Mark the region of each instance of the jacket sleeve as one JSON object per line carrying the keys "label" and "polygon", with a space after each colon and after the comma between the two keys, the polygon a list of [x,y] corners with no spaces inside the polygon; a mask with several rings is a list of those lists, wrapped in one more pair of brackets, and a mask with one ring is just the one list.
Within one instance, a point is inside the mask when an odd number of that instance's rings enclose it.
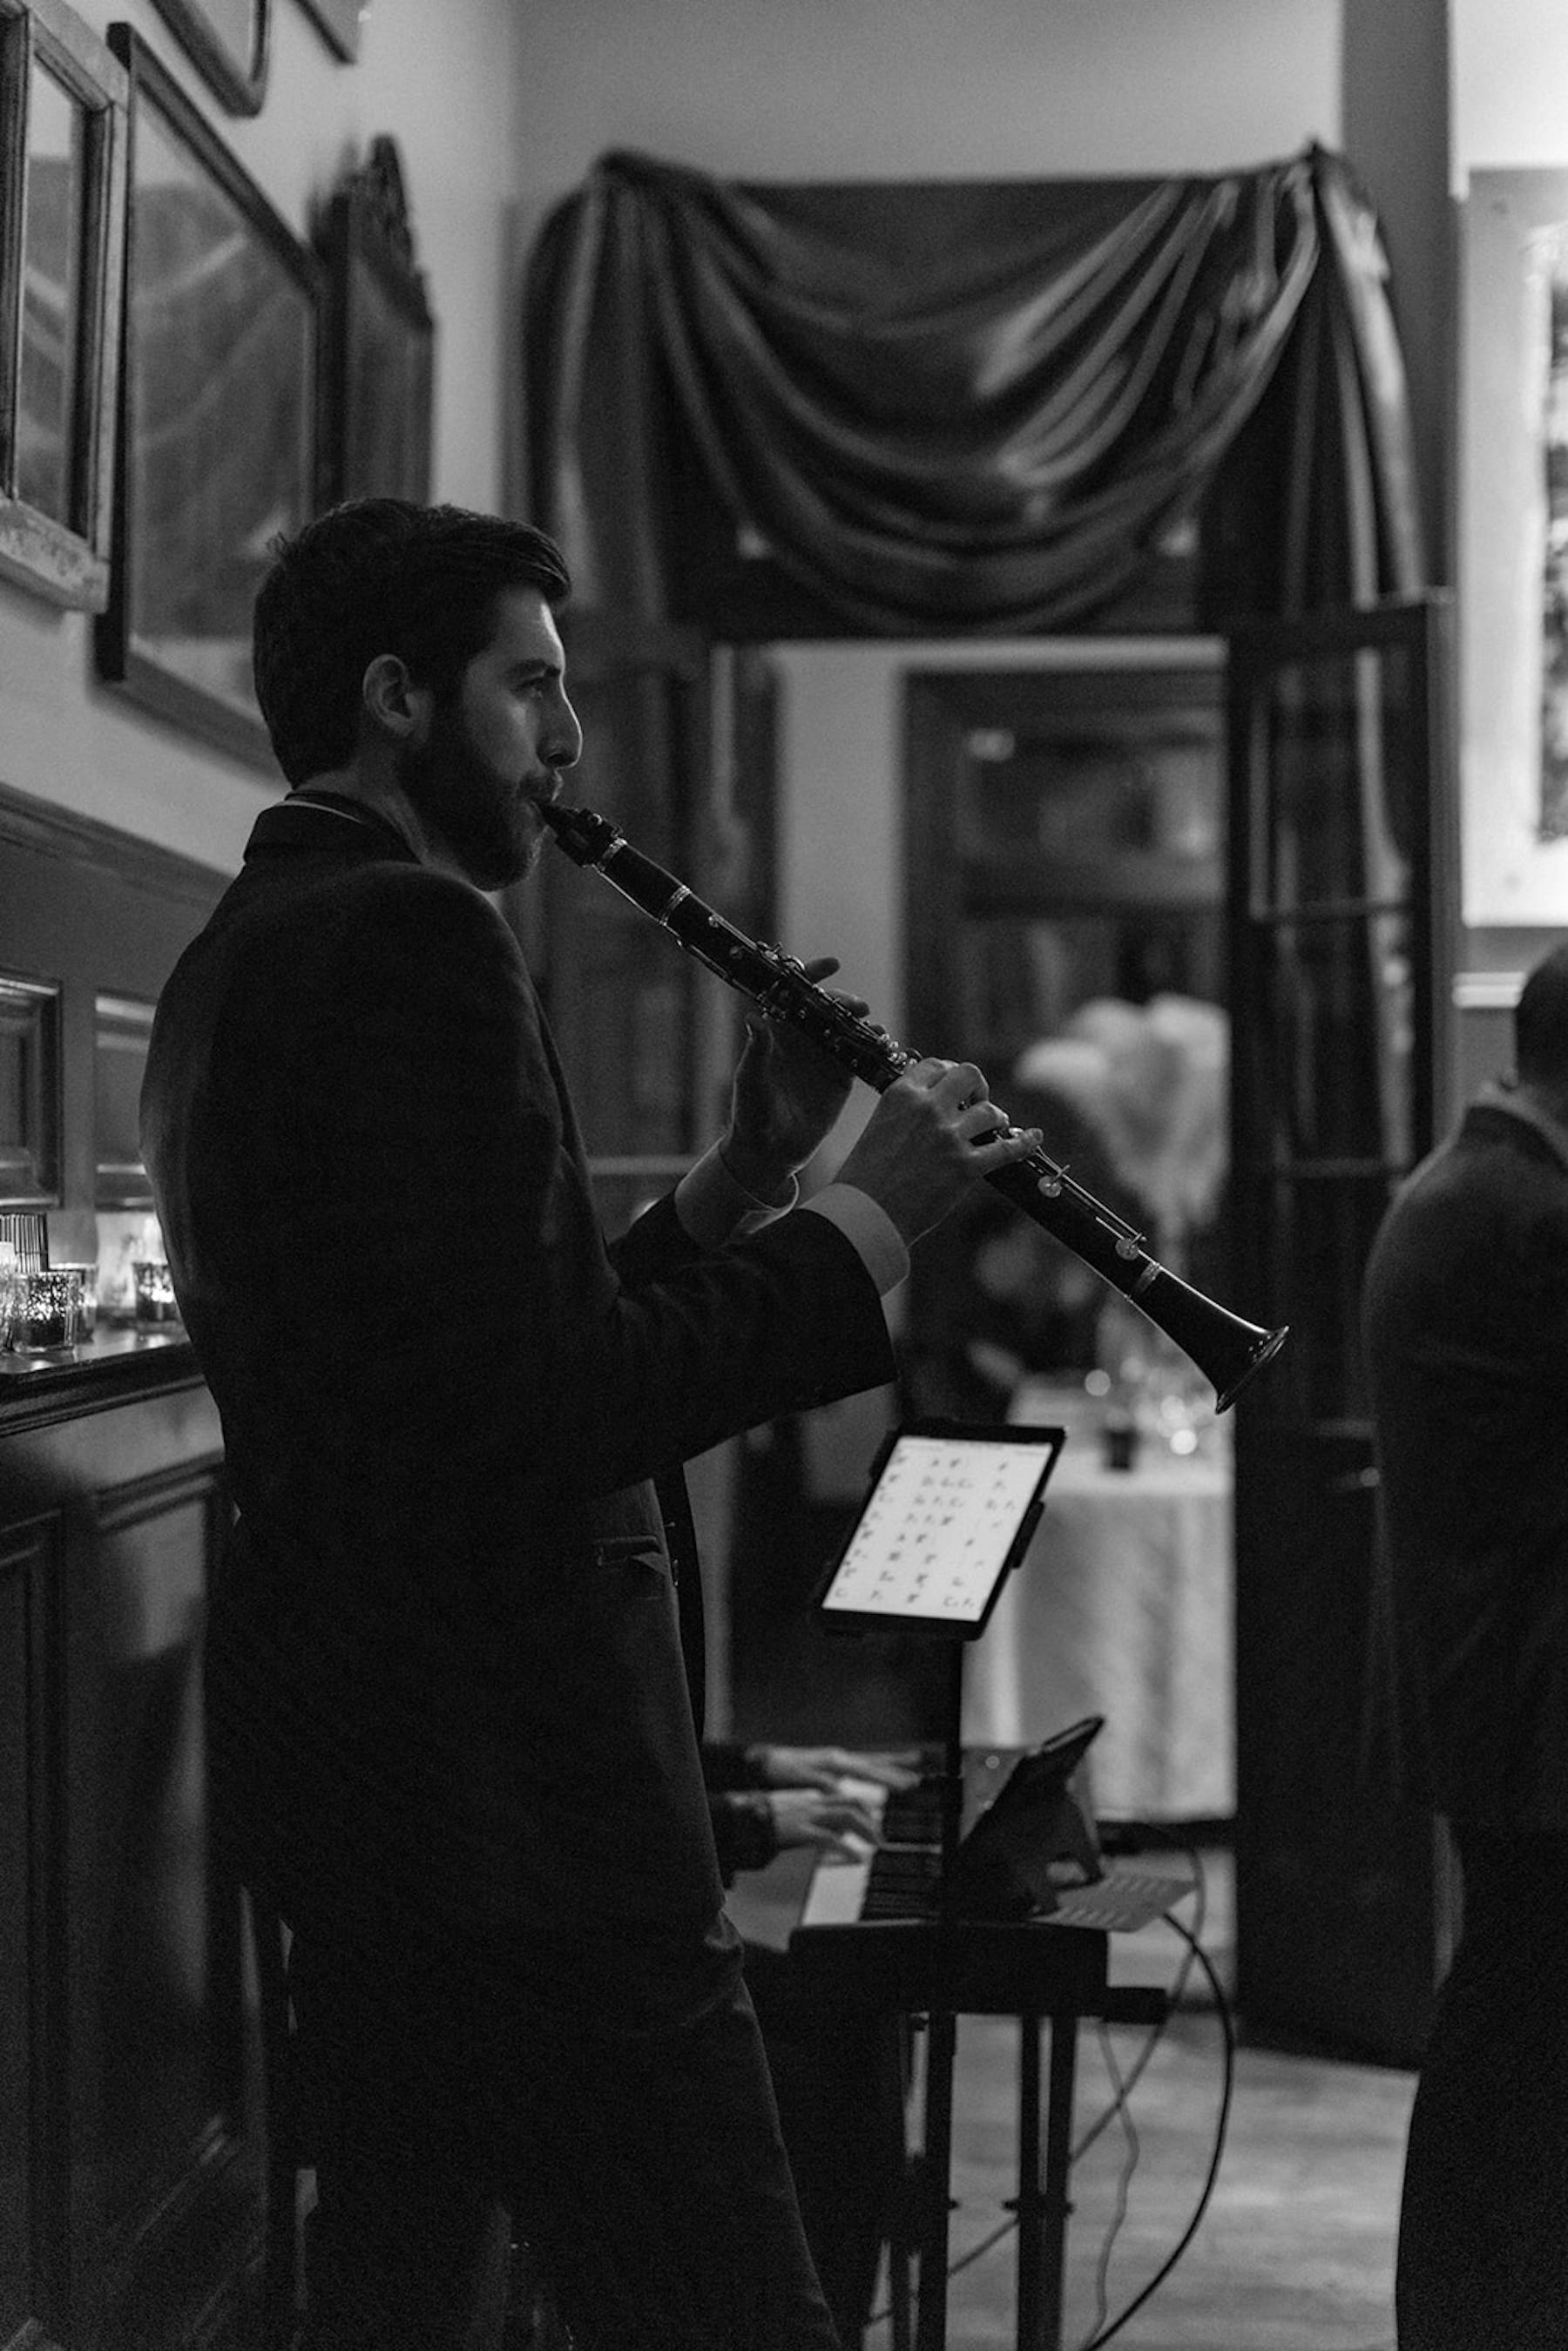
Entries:
{"label": "jacket sleeve", "polygon": [[722,1882],[727,1888],[740,1872],[764,1868],[775,1858],[780,1847],[766,1795],[758,1792],[709,1792],[708,1807]]}
{"label": "jacket sleeve", "polygon": [[[424,868],[377,867],[346,893],[324,943],[319,921],[300,935],[298,958],[277,956],[266,1002],[253,994],[241,1017],[266,1026],[270,1102],[247,1104],[247,1130],[265,1138],[248,1181],[263,1186],[295,1301],[308,1301],[309,1404],[323,1427],[375,1432],[366,1459],[343,1464],[345,1475],[386,1478],[388,1463],[421,1462],[455,1494],[534,1481],[607,1493],[659,1472],[758,1422],[883,1383],[893,1370],[881,1301],[853,1247],[823,1217],[796,1215],[715,1255],[697,1250],[665,1202],[625,1257],[636,1286],[617,1276],[598,1226],[574,1120],[519,948],[487,900]],[[246,1068],[243,1037],[225,1065]]]}

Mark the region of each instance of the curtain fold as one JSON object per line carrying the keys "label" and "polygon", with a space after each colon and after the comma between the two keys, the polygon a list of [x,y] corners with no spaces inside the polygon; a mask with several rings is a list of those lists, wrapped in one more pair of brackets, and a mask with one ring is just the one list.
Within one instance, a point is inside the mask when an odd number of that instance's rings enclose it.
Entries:
{"label": "curtain fold", "polygon": [[[1173,532],[1214,496],[1206,594],[1220,610],[1269,611],[1371,599],[1419,584],[1421,559],[1404,382],[1376,223],[1342,160],[1318,149],[1248,172],[1163,180],[769,186],[727,183],[634,154],[610,154],[547,224],[530,265],[524,312],[531,512],[561,538],[586,601],[654,615],[673,611],[689,522],[679,486],[697,481],[717,512],[849,628],[863,634],[1026,632],[1071,627],[1126,590]],[[1255,542],[1261,517],[1278,533],[1267,549]]]}

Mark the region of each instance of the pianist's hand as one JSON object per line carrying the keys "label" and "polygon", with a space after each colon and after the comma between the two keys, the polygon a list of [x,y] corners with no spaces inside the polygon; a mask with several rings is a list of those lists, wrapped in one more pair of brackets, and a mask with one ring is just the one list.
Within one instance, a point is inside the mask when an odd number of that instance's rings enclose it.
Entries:
{"label": "pianist's hand", "polygon": [[792,1788],[771,1792],[766,1799],[779,1848],[811,1846],[846,1859],[862,1860],[881,1840],[875,1813],[862,1800],[806,1788]]}
{"label": "pianist's hand", "polygon": [[894,1791],[915,1786],[921,1774],[908,1760],[883,1754],[871,1755],[832,1747],[797,1747],[765,1744],[747,1749],[747,1758],[759,1783],[774,1789],[819,1790],[828,1793],[840,1793],[846,1782],[868,1783]]}

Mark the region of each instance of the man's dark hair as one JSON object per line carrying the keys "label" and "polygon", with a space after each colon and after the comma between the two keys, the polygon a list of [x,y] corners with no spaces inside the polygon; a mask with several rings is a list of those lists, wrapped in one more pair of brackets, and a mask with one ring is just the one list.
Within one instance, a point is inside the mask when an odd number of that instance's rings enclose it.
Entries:
{"label": "man's dark hair", "polygon": [[492,638],[497,598],[508,588],[533,588],[553,603],[570,593],[570,577],[559,548],[534,527],[445,505],[430,507],[377,496],[338,506],[279,543],[256,601],[253,634],[255,689],[277,758],[291,786],[348,763],[356,750],[364,672],[378,654],[396,654],[418,683],[450,699],[465,668]]}
{"label": "man's dark hair", "polygon": [[1521,1081],[1559,1086],[1568,1082],[1568,945],[1552,949],[1528,975],[1517,1001],[1514,1021],[1516,1070]]}

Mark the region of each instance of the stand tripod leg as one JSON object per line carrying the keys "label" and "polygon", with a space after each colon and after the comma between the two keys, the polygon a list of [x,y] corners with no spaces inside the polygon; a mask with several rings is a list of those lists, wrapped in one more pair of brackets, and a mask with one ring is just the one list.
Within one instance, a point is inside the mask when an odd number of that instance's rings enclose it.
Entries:
{"label": "stand tripod leg", "polygon": [[1078,2017],[1066,2013],[1050,2019],[1051,2053],[1047,2098],[1043,2199],[1040,2232],[1041,2252],[1039,2332],[1029,2351],[1061,2351],[1067,2228],[1071,2207],[1070,2193],[1072,2126]]}
{"label": "stand tripod leg", "polygon": [[952,2012],[933,2011],[927,2026],[924,2149],[921,2168],[923,2219],[920,2231],[919,2287],[916,2351],[946,2351],[946,2328],[954,2067],[957,2021]]}
{"label": "stand tripod leg", "polygon": [[1017,2344],[1019,2351],[1043,2351],[1041,2295],[1042,2241],[1045,2210],[1040,2183],[1041,2116],[1040,2017],[1024,2014],[1019,2018],[1020,2045],[1018,2135],[1017,2256]]}
{"label": "stand tripod leg", "polygon": [[924,2017],[904,2017],[897,2022],[899,2033],[895,2183],[890,2201],[887,2249],[887,2272],[891,2351],[914,2351],[914,2303],[911,2271],[918,2250],[923,2216],[920,2201],[921,2156],[908,2146],[907,2119],[913,2076],[914,2040],[925,2030]]}
{"label": "stand tripod leg", "polygon": [[1051,2042],[1047,2123],[1045,2188],[1047,2209],[1043,2231],[1046,2257],[1042,2284],[1042,2344],[1055,2351],[1061,2341],[1064,2292],[1066,2238],[1071,2204],[1070,2196],[1075,2072],[1079,2019],[1074,2015],[1058,2015],[1051,2022]]}
{"label": "stand tripod leg", "polygon": [[[1061,2351],[1067,2224],[1071,2210],[1070,2187],[1077,2018],[1020,2015],[1019,2139],[1017,2351]],[[1051,2032],[1051,2064],[1045,2112],[1043,2179],[1042,2170],[1040,2032],[1048,2025]]]}

